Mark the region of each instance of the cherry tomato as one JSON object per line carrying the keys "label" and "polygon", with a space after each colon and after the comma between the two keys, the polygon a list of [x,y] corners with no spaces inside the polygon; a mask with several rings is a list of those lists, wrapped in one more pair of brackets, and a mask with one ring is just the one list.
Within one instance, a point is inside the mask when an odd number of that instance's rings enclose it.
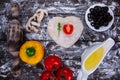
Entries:
{"label": "cherry tomato", "polygon": [[67,67],[64,67],[60,69],[57,71],[56,77],[57,75],[57,80],[73,80],[73,75],[71,70]]}
{"label": "cherry tomato", "polygon": [[60,68],[62,63],[60,58],[57,56],[49,56],[45,59],[44,63],[44,67],[45,65],[46,70],[51,71],[55,71]]}
{"label": "cherry tomato", "polygon": [[64,33],[68,35],[72,34],[74,28],[72,24],[65,24],[63,27],[63,29]]}
{"label": "cherry tomato", "polygon": [[40,77],[40,80],[56,80],[56,79],[54,75],[54,73],[53,75],[50,71],[46,71],[42,73]]}

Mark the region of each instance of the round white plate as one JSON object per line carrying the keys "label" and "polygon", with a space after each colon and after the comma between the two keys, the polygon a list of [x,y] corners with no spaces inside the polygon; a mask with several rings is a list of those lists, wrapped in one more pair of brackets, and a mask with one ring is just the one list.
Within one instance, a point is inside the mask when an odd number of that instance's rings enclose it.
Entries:
{"label": "round white plate", "polygon": [[94,26],[93,27],[90,23],[90,21],[88,21],[88,17],[87,16],[89,12],[90,14],[90,9],[96,7],[94,6],[98,6],[102,7],[107,6],[107,5],[100,3],[99,4],[95,4],[89,7],[86,12],[85,16],[85,20],[89,28],[92,28],[90,29],[94,30],[98,32],[101,32],[106,30],[110,28],[112,25],[114,21],[114,16],[113,12],[109,6],[108,8],[109,10],[108,11],[113,18],[109,23],[108,26],[102,26],[98,29],[95,29]]}

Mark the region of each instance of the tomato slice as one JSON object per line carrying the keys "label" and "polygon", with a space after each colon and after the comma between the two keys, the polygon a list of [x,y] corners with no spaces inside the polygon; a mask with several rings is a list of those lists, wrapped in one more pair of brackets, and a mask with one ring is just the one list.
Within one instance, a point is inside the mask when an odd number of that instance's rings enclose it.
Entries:
{"label": "tomato slice", "polygon": [[72,24],[65,24],[63,27],[63,32],[68,35],[72,34],[74,28]]}

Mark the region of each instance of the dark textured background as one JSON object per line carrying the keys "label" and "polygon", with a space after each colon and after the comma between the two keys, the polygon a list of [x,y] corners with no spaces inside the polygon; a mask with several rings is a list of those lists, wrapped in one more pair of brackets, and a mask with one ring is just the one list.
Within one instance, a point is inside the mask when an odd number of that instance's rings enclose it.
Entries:
{"label": "dark textured background", "polygon": [[[43,61],[37,65],[33,67],[30,66],[22,62],[20,63],[21,67],[22,73],[19,78],[14,78],[10,73],[10,66],[12,58],[12,57],[6,50],[6,34],[7,36],[6,29],[6,25],[8,21],[7,16],[9,13],[10,8],[10,4],[13,2],[18,2],[20,6],[21,10],[20,15],[21,16],[20,19],[23,26],[24,27],[26,23],[30,16],[32,16],[36,10],[36,9],[41,8],[47,9],[49,14],[49,16],[45,19],[44,19],[42,24],[40,28],[38,33],[27,33],[24,31],[25,38],[24,36],[24,38],[25,40],[30,39],[40,40],[43,44],[45,48],[45,57],[49,55],[55,54],[61,57],[64,64],[70,67],[74,74],[74,80],[76,80],[76,77],[81,66],[81,59],[80,57],[84,50],[90,46],[90,45],[101,42],[105,40],[109,37],[112,37],[116,42],[115,46],[110,50],[108,54],[103,61],[96,71],[92,74],[90,75],[88,80],[120,80],[120,33],[120,0],[0,0],[0,66],[4,66],[6,67],[5,71],[6,69],[7,76],[3,76],[0,74],[0,80],[39,80],[39,75],[44,71],[43,62]],[[55,43],[49,36],[46,31],[47,27],[47,24],[48,20],[55,16],[67,16],[69,15],[73,15],[80,18],[83,22],[84,26],[84,30],[82,35],[80,38],[71,48],[67,49],[62,48]],[[99,2],[103,3],[109,6],[113,6],[115,7],[114,11],[115,19],[114,23],[110,29],[106,31],[102,32],[96,32],[90,29],[86,24],[84,18],[85,12],[89,6]],[[3,71],[1,67],[0,68],[0,73]]]}

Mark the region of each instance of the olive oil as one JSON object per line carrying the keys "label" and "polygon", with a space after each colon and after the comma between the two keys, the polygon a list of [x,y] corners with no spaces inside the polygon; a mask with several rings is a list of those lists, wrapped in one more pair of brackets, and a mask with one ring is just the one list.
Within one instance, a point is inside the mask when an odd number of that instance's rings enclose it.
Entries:
{"label": "olive oil", "polygon": [[105,52],[104,47],[101,47],[99,48],[90,55],[86,60],[84,65],[86,70],[90,71],[96,68],[96,67],[100,62],[102,58],[103,57]]}

